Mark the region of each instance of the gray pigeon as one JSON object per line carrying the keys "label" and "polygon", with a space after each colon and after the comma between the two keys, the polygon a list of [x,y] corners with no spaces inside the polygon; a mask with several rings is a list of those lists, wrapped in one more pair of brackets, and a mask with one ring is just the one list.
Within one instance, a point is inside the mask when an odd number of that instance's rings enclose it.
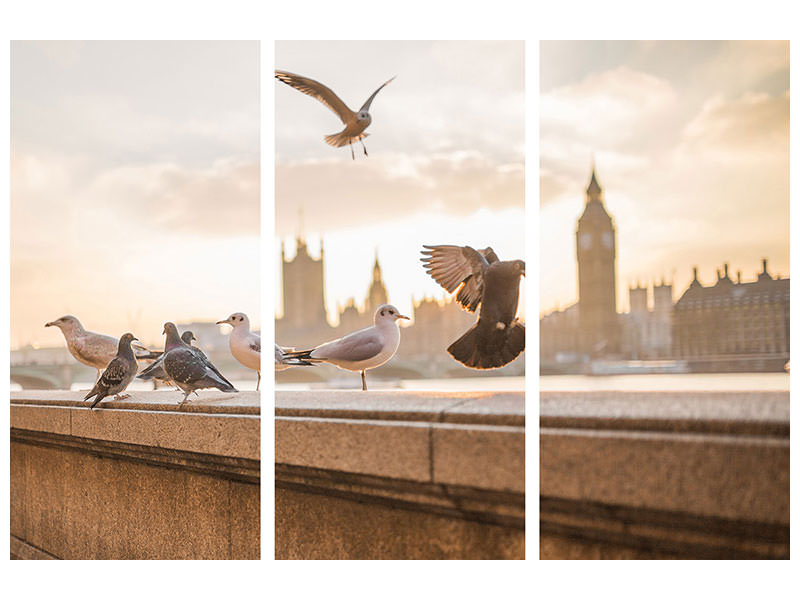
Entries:
{"label": "gray pigeon", "polygon": [[[170,385],[176,385],[165,373],[163,367],[163,360],[164,354],[162,353],[155,361],[141,372],[137,377],[146,381],[154,379]],[[181,340],[187,345],[191,346],[191,342],[196,339],[191,331],[187,330],[181,336]],[[197,351],[205,358],[205,354],[197,347]]]}
{"label": "gray pigeon", "polygon": [[164,326],[163,332],[166,336],[164,356],[162,363],[165,374],[185,393],[182,404],[186,402],[189,395],[199,389],[209,388],[213,387],[225,392],[237,392],[236,388],[214,367],[201,350],[188,345],[179,337],[175,323],[167,322]]}
{"label": "gray pigeon", "polygon": [[[96,382],[99,379],[101,371],[107,367],[116,354],[119,343],[118,339],[110,336],[93,332],[86,330],[78,319],[71,315],[66,315],[48,323],[44,327],[56,326],[60,329],[65,338],[69,352],[80,362],[97,370]],[[156,359],[161,353],[149,351],[141,346],[134,351],[138,360]]]}
{"label": "gray pigeon", "polygon": [[457,291],[456,301],[467,311],[474,312],[480,307],[479,317],[475,325],[446,349],[452,357],[469,368],[480,369],[500,368],[513,360],[525,349],[525,326],[515,318],[519,297],[520,276],[525,275],[525,261],[500,261],[491,248],[476,250],[468,246],[463,247],[451,245],[426,246],[421,261],[434,280],[450,293]]}
{"label": "gray pigeon", "polygon": [[132,333],[125,333],[120,340],[117,353],[105,369],[92,389],[84,399],[84,401],[96,396],[90,407],[91,410],[104,398],[109,395],[114,394],[117,400],[128,397],[128,395],[119,395],[124,391],[134,378],[138,370],[138,364],[130,343],[136,339]]}

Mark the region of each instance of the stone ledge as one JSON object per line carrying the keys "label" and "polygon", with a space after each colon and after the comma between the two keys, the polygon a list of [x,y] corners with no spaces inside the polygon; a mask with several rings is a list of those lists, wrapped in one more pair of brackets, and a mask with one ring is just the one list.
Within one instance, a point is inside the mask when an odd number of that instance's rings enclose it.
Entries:
{"label": "stone ledge", "polygon": [[11,554],[18,558],[43,558],[36,550],[59,559],[258,559],[260,554],[260,404],[258,392],[245,392],[235,395],[201,391],[200,400],[178,407],[182,395],[175,392],[134,392],[129,400],[103,402],[96,410],[88,410],[80,392],[18,392],[11,396],[10,486]]}
{"label": "stone ledge", "polygon": [[355,393],[351,391],[300,392],[285,391],[276,393],[275,415],[281,417],[301,417],[359,419],[386,421],[469,423],[489,425],[502,425],[524,427],[525,421],[524,392],[430,392],[408,391],[372,391]]}
{"label": "stone ledge", "polygon": [[200,402],[179,406],[180,395],[173,392],[134,392],[130,399],[107,402],[90,411],[79,392],[40,392],[12,392],[10,422],[11,430],[29,431],[146,447],[256,460],[260,459],[260,402],[258,392],[243,392],[234,395],[212,392]]}
{"label": "stone ledge", "polygon": [[789,492],[789,394],[785,392],[703,392],[627,393],[541,392],[540,442],[541,552],[542,558],[593,557],[775,558],[788,556]]}
{"label": "stone ledge", "polygon": [[524,558],[524,393],[511,393],[343,392],[276,392],[275,444],[276,526],[276,557],[284,558]]}
{"label": "stone ledge", "polygon": [[[313,398],[304,392],[277,392],[276,397],[276,464],[449,485],[462,485],[500,491],[524,493],[524,393],[489,394],[461,393],[454,399],[426,392],[376,393],[355,394],[351,392]],[[516,425],[499,425],[498,422],[512,422]]]}

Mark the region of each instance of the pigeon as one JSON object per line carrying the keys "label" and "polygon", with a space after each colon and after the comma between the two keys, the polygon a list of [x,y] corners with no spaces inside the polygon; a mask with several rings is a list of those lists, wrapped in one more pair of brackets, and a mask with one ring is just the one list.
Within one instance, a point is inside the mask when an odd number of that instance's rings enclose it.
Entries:
{"label": "pigeon", "polygon": [[285,370],[293,366],[313,366],[313,363],[304,360],[293,358],[287,358],[285,353],[294,351],[296,349],[281,347],[279,344],[275,343],[275,371],[280,371]]}
{"label": "pigeon", "polygon": [[138,370],[138,364],[130,343],[136,339],[132,333],[125,333],[120,339],[116,355],[110,362],[84,400],[95,398],[89,409],[92,409],[108,395],[114,394],[116,401],[128,397],[128,395],[119,395],[124,391],[134,378]]}
{"label": "pigeon", "polygon": [[261,344],[259,335],[250,331],[250,325],[248,317],[243,313],[234,313],[225,320],[219,321],[216,324],[228,324],[232,326],[233,330],[229,338],[229,344],[231,352],[235,359],[244,366],[250,369],[256,370],[258,377],[256,391],[259,391],[260,381],[261,357],[260,352]]}
{"label": "pigeon", "polygon": [[[139,374],[137,378],[144,380],[156,380],[161,381],[169,385],[177,385],[165,374],[163,367],[163,354]],[[196,340],[192,332],[188,330],[181,334],[181,340],[187,345],[191,346],[191,342]],[[205,354],[198,348],[195,349],[205,358]]]}
{"label": "pigeon", "polygon": [[370,106],[377,93],[392,81],[395,77],[388,80],[376,89],[357,112],[353,112],[330,88],[319,82],[303,76],[284,71],[275,70],[275,78],[318,100],[330,109],[341,119],[346,127],[340,133],[324,136],[325,141],[330,145],[338,148],[346,145],[350,146],[352,159],[355,159],[352,144],[357,141],[361,142],[365,156],[369,156],[362,140],[370,134],[363,132],[371,124],[372,118],[369,112]]}
{"label": "pigeon", "polygon": [[392,358],[398,349],[400,340],[400,332],[396,322],[399,319],[410,319],[402,314],[392,305],[382,304],[376,310],[374,317],[374,325],[349,334],[341,338],[328,342],[309,350],[288,352],[284,355],[290,359],[301,359],[312,363],[319,362],[330,363],[342,369],[361,373],[363,391],[367,391],[365,371],[383,364]]}
{"label": "pigeon", "polygon": [[[117,354],[119,340],[114,337],[85,330],[80,321],[72,315],[67,315],[45,324],[45,327],[55,326],[59,328],[63,334],[67,343],[68,349],[76,360],[97,370],[97,376],[95,381],[99,380],[101,371],[107,367],[110,362]],[[154,359],[160,356],[161,352],[153,352],[140,346],[135,351],[137,359],[142,360]]]}
{"label": "pigeon", "polygon": [[185,403],[189,395],[199,389],[214,387],[224,392],[237,392],[236,388],[213,366],[200,349],[187,345],[179,336],[175,323],[167,322],[164,326],[163,332],[166,336],[164,356],[162,363],[164,372],[185,394],[181,404]]}
{"label": "pigeon", "polygon": [[454,359],[472,369],[490,369],[502,367],[512,361],[525,349],[525,326],[515,318],[518,306],[520,277],[525,275],[525,262],[521,260],[500,261],[490,246],[480,251],[467,246],[442,245],[434,246],[424,245],[421,261],[434,280],[450,293],[457,291],[456,301],[467,311],[474,312],[480,307],[478,320],[467,332],[446,349]]}

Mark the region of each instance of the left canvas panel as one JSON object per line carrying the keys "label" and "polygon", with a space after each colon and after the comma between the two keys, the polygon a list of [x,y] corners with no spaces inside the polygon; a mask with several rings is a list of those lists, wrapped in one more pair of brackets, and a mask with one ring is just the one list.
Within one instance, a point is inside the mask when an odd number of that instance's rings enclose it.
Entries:
{"label": "left canvas panel", "polygon": [[10,525],[12,558],[110,559],[258,559],[260,555],[260,187],[260,78],[259,42],[24,42],[11,43],[11,269],[10,334],[11,354]]}

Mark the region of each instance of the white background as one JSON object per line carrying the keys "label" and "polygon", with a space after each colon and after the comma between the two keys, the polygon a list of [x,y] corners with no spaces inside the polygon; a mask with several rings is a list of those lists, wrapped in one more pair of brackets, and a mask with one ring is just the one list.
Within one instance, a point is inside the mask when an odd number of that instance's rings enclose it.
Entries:
{"label": "white background", "polygon": [[[790,39],[798,33],[798,19],[789,2],[761,1],[757,3],[680,1],[662,2],[552,2],[541,5],[523,2],[440,2],[411,0],[388,2],[220,2],[199,1],[73,2],[4,2],[0,19],[5,35],[0,46],[2,138],[8,140],[9,39],[261,39],[262,103],[262,252],[272,250],[273,214],[273,41],[281,39],[526,39],[527,294],[526,315],[538,315],[538,239],[538,127],[538,41],[542,39]],[[273,561],[273,482],[274,436],[268,420],[271,392],[269,377],[262,381],[264,416],[262,435],[262,562],[67,562],[51,563],[4,561],[1,584],[8,595],[32,598],[229,598],[245,596],[292,598],[481,598],[523,597],[562,598],[747,598],[796,597],[800,586],[790,584],[791,561],[758,562],[698,561],[538,561],[538,492],[537,351],[525,355],[528,376],[527,521],[527,561],[499,562],[353,562]],[[262,315],[274,315],[273,260],[262,260]],[[2,443],[0,460],[2,493],[0,516],[4,537],[8,526],[8,443]],[[4,287],[9,280],[8,204],[1,211],[3,241],[0,262]],[[9,354],[8,328],[3,326],[0,347],[1,384],[7,397]],[[9,143],[1,144],[0,152],[4,202],[8,202]],[[538,331],[535,326],[528,327],[528,349],[538,348]],[[263,336],[272,338],[273,319],[263,318]],[[792,339],[797,339],[797,310],[792,306]],[[7,289],[0,297],[7,319],[9,294]],[[8,431],[8,410],[0,411],[4,431]],[[792,173],[797,173],[797,151],[792,155]],[[792,482],[798,473],[793,459]]]}

